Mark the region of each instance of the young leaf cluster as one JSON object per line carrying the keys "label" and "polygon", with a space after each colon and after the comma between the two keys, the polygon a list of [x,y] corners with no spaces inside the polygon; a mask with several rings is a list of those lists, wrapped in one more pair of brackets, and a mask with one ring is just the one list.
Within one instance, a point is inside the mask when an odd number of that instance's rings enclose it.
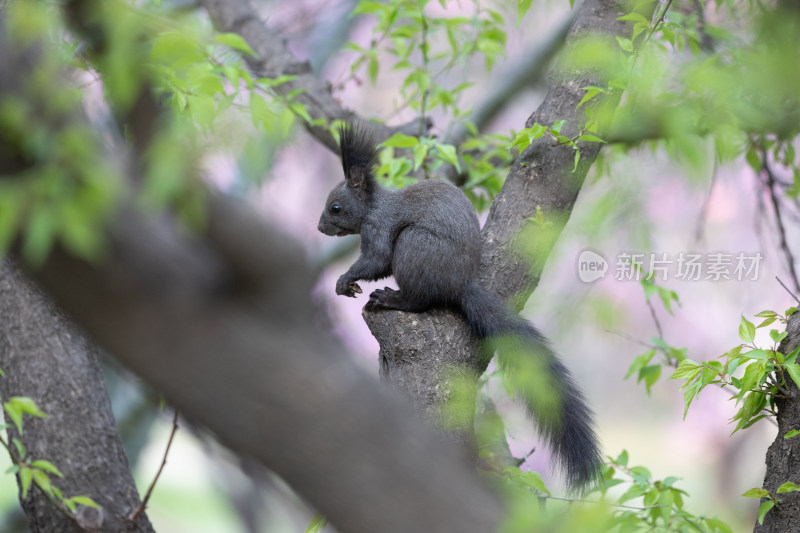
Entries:
{"label": "young leaf cluster", "polygon": [[775,398],[785,394],[789,384],[800,385],[800,367],[797,362],[798,349],[786,354],[779,351],[779,345],[788,333],[769,328],[769,336],[772,342],[765,346],[760,346],[755,343],[756,332],[760,329],[765,329],[776,321],[785,324],[788,316],[797,310],[791,308],[783,315],[767,310],[754,316],[764,319],[757,325],[742,316],[739,327],[739,337],[743,342],[718,357],[723,360],[696,362],[688,358],[683,360],[670,378],[683,380],[685,416],[693,400],[706,386],[715,385],[727,388],[740,408],[731,420],[737,423],[733,432],[747,428],[763,418],[775,415]]}
{"label": "young leaf cluster", "polygon": [[[89,497],[80,495],[67,498],[54,482],[51,476],[58,478],[64,477],[58,468],[51,462],[45,459],[35,459],[28,454],[26,448],[20,439],[13,437],[8,441],[2,435],[11,426],[7,424],[0,424],[0,445],[6,450],[13,464],[5,473],[19,475],[21,499],[26,499],[32,487],[38,488],[58,510],[74,520],[78,505],[100,508],[100,506]],[[40,410],[32,398],[16,396],[2,402],[3,411],[19,435],[23,436],[24,426],[24,419],[26,415],[45,419],[48,415]],[[0,377],[5,376],[0,369]]]}
{"label": "young leaf cluster", "polygon": [[642,466],[629,466],[628,452],[624,450],[615,458],[608,458],[608,464],[598,485],[590,490],[586,495],[596,494],[600,499],[573,498],[556,496],[547,488],[540,474],[511,466],[504,467],[490,476],[505,493],[512,509],[504,531],[514,532],[531,531],[569,531],[627,533],[652,531],[671,532],[732,533],[731,527],[719,518],[691,514],[685,506],[686,491],[675,486],[679,479],[673,476],[660,480],[654,480],[649,470]]}
{"label": "young leaf cluster", "polygon": [[800,491],[800,486],[788,481],[779,486],[774,493],[762,488],[752,488],[742,494],[743,497],[763,499],[765,500],[760,504],[757,519],[759,524],[763,524],[765,515],[777,504],[782,501],[777,494],[782,494]]}

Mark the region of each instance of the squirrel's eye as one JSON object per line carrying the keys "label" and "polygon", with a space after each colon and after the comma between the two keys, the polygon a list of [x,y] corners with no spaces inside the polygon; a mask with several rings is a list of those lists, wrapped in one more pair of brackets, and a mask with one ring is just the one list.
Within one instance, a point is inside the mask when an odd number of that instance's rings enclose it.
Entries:
{"label": "squirrel's eye", "polygon": [[330,207],[330,212],[333,214],[339,214],[341,211],[341,206],[338,204],[332,204]]}

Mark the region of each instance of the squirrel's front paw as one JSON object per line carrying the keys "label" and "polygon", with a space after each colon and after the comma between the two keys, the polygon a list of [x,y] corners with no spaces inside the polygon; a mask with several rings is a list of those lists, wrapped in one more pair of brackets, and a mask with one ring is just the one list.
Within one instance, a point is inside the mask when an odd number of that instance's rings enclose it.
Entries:
{"label": "squirrel's front paw", "polygon": [[341,276],[338,280],[336,284],[336,294],[351,297],[355,297],[356,293],[361,293],[363,292],[359,285],[354,281],[350,280],[344,276]]}

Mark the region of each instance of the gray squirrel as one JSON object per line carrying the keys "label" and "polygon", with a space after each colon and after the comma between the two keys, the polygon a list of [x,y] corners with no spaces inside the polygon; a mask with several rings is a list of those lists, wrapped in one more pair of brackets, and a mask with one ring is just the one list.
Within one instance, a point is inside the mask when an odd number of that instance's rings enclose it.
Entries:
{"label": "gray squirrel", "polygon": [[437,180],[424,180],[398,190],[388,189],[377,184],[373,172],[377,154],[375,143],[365,129],[351,125],[340,128],[340,150],[345,179],[330,192],[318,225],[319,231],[330,236],[361,234],[360,257],[336,282],[336,294],[352,297],[361,292],[357,280],[377,280],[394,275],[399,291],[388,288],[373,291],[364,309],[422,312],[433,307],[445,307],[461,312],[477,336],[488,341],[483,351],[491,355],[496,349],[500,367],[528,409],[559,464],[565,470],[568,486],[579,490],[597,480],[602,470],[601,454],[593,426],[593,415],[565,366],[559,361],[537,329],[507,308],[499,298],[481,286],[478,280],[482,242],[478,218],[470,202],[463,192],[451,183]]}

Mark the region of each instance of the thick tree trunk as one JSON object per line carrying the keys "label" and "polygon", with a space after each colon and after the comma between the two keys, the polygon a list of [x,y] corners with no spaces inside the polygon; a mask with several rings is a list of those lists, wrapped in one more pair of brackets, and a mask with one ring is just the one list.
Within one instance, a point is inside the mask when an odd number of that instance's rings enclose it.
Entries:
{"label": "thick tree trunk", "polygon": [[[546,137],[534,142],[516,161],[503,188],[492,204],[489,217],[483,229],[484,243],[481,276],[483,284],[519,309],[536,286],[547,256],[567,221],[584,179],[600,148],[600,143],[582,143],[580,164],[573,173],[575,151]],[[450,379],[453,375],[479,375],[485,369],[486,359],[479,354],[477,340],[460,316],[454,313],[435,310],[420,315],[394,311],[366,312],[363,316],[380,345],[381,375],[410,397],[416,406],[440,427],[448,428],[448,434],[467,449],[473,439],[472,419],[449,409],[455,388]],[[535,122],[547,126],[558,120],[567,120],[563,133],[568,136],[576,135],[585,120],[583,111],[575,108],[586,92],[581,88],[591,85],[604,86],[597,72],[583,71],[561,72],[553,84],[544,101],[525,123],[528,128]],[[569,33],[565,46],[570,47],[588,34],[598,34],[612,40],[614,35],[626,35],[629,25],[616,19],[623,14],[622,5],[612,0],[586,0],[580,9]],[[520,244],[532,236],[530,219],[535,215],[539,208],[550,225],[546,235],[538,235],[536,262],[520,254]],[[462,425],[453,430],[454,420]]]}
{"label": "thick tree trunk", "polygon": [[33,488],[21,502],[28,519],[30,529],[35,533],[77,532],[83,530],[79,524],[93,530],[112,532],[152,532],[152,528],[146,516],[142,514],[134,524],[125,517],[141,503],[116,428],[105,388],[96,349],[86,338],[20,271],[11,260],[0,261],[0,321],[3,325],[0,335],[0,366],[7,375],[0,380],[0,395],[5,400],[13,396],[29,396],[49,417],[44,419],[25,417],[21,436],[12,424],[8,431],[9,438],[19,438],[31,459],[45,459],[55,464],[64,475],[63,480],[52,476],[54,484],[68,497],[86,495],[102,506],[102,511],[79,505],[78,522],[69,519],[49,502],[40,490]]}
{"label": "thick tree trunk", "polygon": [[[800,473],[797,468],[800,463],[800,436],[787,439],[783,438],[789,430],[800,428],[800,390],[787,375],[786,383],[787,397],[776,399],[778,428],[777,434],[766,455],[766,471],[763,488],[775,494],[779,486],[788,481],[800,485]],[[800,492],[791,492],[777,495],[780,500],[766,515],[762,524],[755,523],[754,533],[784,533],[800,531]],[[788,336],[780,343],[779,352],[789,355],[800,343],[800,313],[795,313],[789,317],[787,328]]]}

